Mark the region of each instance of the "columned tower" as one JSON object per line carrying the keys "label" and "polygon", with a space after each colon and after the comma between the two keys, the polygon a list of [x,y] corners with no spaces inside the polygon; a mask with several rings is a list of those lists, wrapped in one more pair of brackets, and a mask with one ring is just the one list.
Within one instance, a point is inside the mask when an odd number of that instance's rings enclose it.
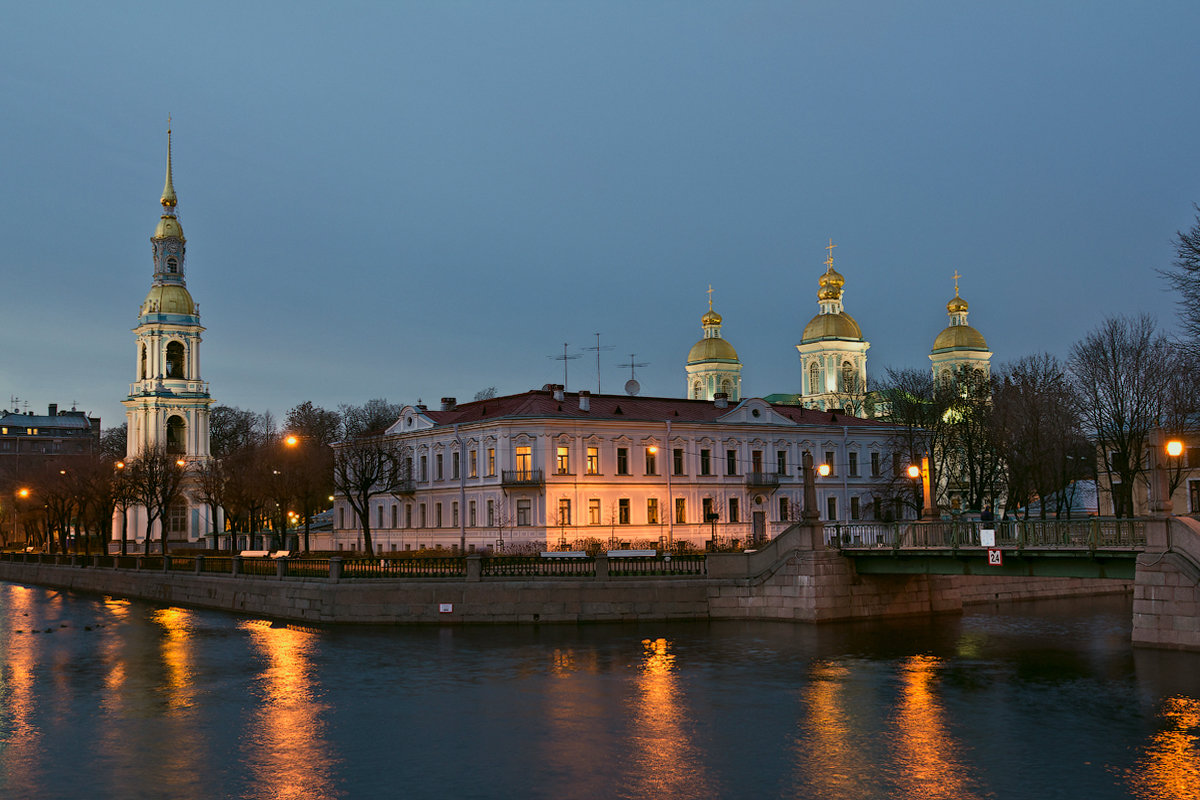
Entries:
{"label": "columned tower", "polygon": [[801,341],[796,347],[800,356],[802,370],[800,400],[804,407],[822,410],[845,409],[850,413],[862,416],[867,388],[866,353],[870,346],[856,321],[844,311],[842,298],[845,279],[833,267],[832,250],[836,247],[830,239],[825,273],[819,278],[819,313],[811,319],[804,329]]}
{"label": "columned tower", "polygon": [[738,401],[741,397],[741,372],[742,366],[735,349],[721,334],[722,316],[713,310],[712,301],[712,286],[708,289],[709,309],[702,317],[703,337],[690,350],[685,368],[687,380],[687,397],[693,399],[712,400],[717,392],[724,392],[730,401]]}
{"label": "columned tower", "polygon": [[[200,371],[201,326],[198,309],[186,286],[186,241],[176,211],[177,199],[173,185],[171,132],[168,128],[168,159],[165,183],[161,199],[162,212],[151,241],[153,256],[152,285],[140,308],[135,334],[135,380],[123,404],[127,410],[127,457],[133,459],[148,450],[160,448],[191,464],[209,459],[209,408],[213,402]],[[185,497],[172,512],[168,524],[169,538],[193,540],[209,532],[208,508]],[[130,519],[130,532],[142,537],[145,533],[145,508],[136,509],[133,517],[142,519],[139,527]]]}
{"label": "columned tower", "polygon": [[946,304],[950,323],[936,338],[930,354],[934,379],[948,382],[955,380],[959,373],[968,369],[975,370],[983,377],[990,376],[990,360],[992,355],[982,334],[967,323],[969,303],[959,295],[958,279],[962,276],[956,271],[953,277],[955,282],[955,296]]}

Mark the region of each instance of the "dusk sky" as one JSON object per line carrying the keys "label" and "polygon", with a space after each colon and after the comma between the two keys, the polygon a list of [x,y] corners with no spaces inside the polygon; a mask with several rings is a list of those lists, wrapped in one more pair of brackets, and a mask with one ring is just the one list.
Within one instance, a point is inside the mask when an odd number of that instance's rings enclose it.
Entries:
{"label": "dusk sky", "polygon": [[995,365],[1045,350],[1060,356],[1108,314],[1151,312],[1170,333],[1177,310],[1156,270],[1171,264],[1173,234],[1192,225],[1200,195],[1200,2],[554,2],[305,3],[11,3],[0,26],[0,266],[2,270],[0,408],[78,407],[116,426],[135,371],[134,323],[152,276],[151,247],[165,171],[167,116],[174,117],[174,182],[187,241],[187,282],[206,326],[200,366],[217,403],[280,414],[306,400],[330,408],[383,396],[394,402],[468,400],[484,386],[512,394],[562,380],[562,343],[584,357],[570,362],[569,389],[597,389],[595,333],[601,332],[602,389],[619,392],[635,352],[643,394],[683,397],[685,355],[701,334],[708,287],[743,363],[743,395],[799,391],[797,343],[814,313],[828,239],[845,282],[845,307],[869,339],[868,375],[877,382],[889,367],[929,368],[928,351],[943,326],[956,270],[973,325],[988,339]]}

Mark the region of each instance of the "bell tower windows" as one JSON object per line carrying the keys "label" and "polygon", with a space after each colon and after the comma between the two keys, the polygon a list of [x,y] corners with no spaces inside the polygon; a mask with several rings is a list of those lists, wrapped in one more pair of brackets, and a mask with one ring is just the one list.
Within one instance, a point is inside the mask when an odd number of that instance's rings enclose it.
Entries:
{"label": "bell tower windows", "polygon": [[166,427],[167,439],[166,445],[168,454],[177,454],[181,455],[186,454],[186,424],[183,418],[177,415],[174,415],[168,418]]}
{"label": "bell tower windows", "polygon": [[166,348],[166,378],[177,379],[183,379],[185,376],[185,363],[184,346],[179,341],[171,341]]}
{"label": "bell tower windows", "polygon": [[178,272],[178,262],[176,258],[172,256],[167,258],[166,263],[166,271],[169,273],[174,274]]}

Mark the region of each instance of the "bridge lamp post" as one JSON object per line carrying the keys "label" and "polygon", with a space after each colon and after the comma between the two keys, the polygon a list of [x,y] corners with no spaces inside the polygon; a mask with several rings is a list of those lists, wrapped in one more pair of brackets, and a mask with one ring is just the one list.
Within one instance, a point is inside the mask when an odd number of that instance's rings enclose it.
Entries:
{"label": "bridge lamp post", "polygon": [[[913,486],[914,496],[918,496],[918,482],[922,475],[921,467],[916,464],[910,464],[906,471],[907,477],[913,481]],[[917,507],[917,519],[921,519],[921,508]]]}

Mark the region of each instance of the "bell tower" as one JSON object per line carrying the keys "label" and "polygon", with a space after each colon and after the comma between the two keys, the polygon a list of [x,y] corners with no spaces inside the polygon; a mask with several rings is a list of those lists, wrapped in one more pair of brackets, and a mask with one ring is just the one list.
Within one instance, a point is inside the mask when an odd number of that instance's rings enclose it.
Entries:
{"label": "bell tower", "polygon": [[[177,197],[173,186],[172,134],[169,126],[167,170],[161,200],[162,212],[151,240],[153,261],[152,285],[139,310],[135,334],[135,380],[125,401],[128,434],[127,457],[133,459],[143,452],[160,447],[192,465],[209,459],[209,408],[213,402],[200,370],[200,348],[203,330],[197,306],[186,286],[186,240],[176,211]],[[207,508],[182,499],[189,507],[173,510],[169,531],[172,539],[192,539],[209,532]],[[141,535],[143,531],[132,525],[130,529]],[[146,509],[137,509],[139,517]]]}

